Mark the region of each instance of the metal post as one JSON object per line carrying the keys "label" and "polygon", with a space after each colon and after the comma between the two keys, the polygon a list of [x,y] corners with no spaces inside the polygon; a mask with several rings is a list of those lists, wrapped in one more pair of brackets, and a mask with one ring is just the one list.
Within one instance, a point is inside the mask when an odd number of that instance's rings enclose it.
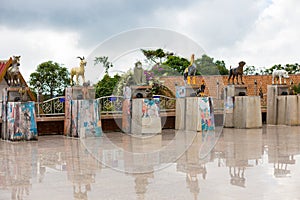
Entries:
{"label": "metal post", "polygon": [[255,96],[257,96],[257,82],[255,78],[254,82],[255,90]]}
{"label": "metal post", "polygon": [[217,99],[219,99],[219,80],[217,80]]}
{"label": "metal post", "polygon": [[37,117],[40,117],[40,98],[41,84],[38,80],[36,83],[37,89]]}

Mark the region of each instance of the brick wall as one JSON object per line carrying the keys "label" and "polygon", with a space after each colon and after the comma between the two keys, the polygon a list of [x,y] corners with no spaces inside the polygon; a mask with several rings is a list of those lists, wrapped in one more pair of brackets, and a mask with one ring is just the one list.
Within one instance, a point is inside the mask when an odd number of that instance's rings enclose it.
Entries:
{"label": "brick wall", "polygon": [[[272,76],[270,75],[253,75],[245,76],[244,74],[243,79],[244,82],[247,87],[248,96],[259,95],[259,88],[261,87],[264,95],[264,99],[263,103],[265,106],[266,102],[267,86],[272,84]],[[205,81],[206,87],[205,93],[210,96],[215,97],[217,97],[218,90],[219,92],[219,98],[221,98],[221,96],[223,89],[227,84],[228,75],[224,76],[213,75],[211,76],[196,76],[196,84],[200,86],[203,79]],[[160,80],[164,82],[162,83],[169,88],[175,93],[175,84],[182,86],[184,85],[183,78],[182,76],[171,76],[167,77],[161,77]],[[289,75],[290,77],[291,78],[287,79],[287,84],[290,85],[290,80],[293,80],[294,84],[299,84],[300,82],[300,75]],[[217,80],[219,83],[219,89],[217,89]],[[256,88],[254,83],[255,79],[257,83]]]}
{"label": "brick wall", "polygon": [[37,122],[38,135],[51,135],[56,134],[63,135],[64,129],[64,121],[45,121],[41,122]]}

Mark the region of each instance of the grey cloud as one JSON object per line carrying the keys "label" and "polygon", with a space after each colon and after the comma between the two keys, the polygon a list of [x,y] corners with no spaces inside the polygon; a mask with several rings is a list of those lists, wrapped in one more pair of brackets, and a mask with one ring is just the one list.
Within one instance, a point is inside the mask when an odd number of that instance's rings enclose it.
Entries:
{"label": "grey cloud", "polygon": [[42,28],[47,28],[65,30],[73,30],[81,33],[82,37],[83,43],[90,43],[99,40],[98,38],[106,38],[121,31],[143,26],[149,23],[141,24],[139,22],[141,17],[151,19],[151,15],[157,8],[162,7],[166,9],[173,7],[183,7],[188,5],[191,0],[175,2],[171,0],[162,1],[154,0],[106,0],[98,1],[94,0],[86,1],[74,1],[68,0],[54,1],[29,0],[25,1],[21,0],[3,0],[0,9],[0,24],[13,28],[25,28],[29,29]]}

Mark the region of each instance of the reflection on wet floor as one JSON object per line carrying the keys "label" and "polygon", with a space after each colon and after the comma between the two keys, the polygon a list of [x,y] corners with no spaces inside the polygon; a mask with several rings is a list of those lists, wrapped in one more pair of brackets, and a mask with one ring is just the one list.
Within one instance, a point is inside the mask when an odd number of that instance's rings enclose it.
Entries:
{"label": "reflection on wet floor", "polygon": [[0,142],[0,199],[208,199],[298,199],[300,195],[296,186],[300,184],[300,136],[299,127],[273,126],[267,126],[262,129],[224,129],[219,132],[194,133],[171,130],[164,130],[163,134],[144,138],[138,138],[119,133],[107,133],[103,138],[89,139],[83,141],[62,136],[41,136],[38,141],[26,142]]}

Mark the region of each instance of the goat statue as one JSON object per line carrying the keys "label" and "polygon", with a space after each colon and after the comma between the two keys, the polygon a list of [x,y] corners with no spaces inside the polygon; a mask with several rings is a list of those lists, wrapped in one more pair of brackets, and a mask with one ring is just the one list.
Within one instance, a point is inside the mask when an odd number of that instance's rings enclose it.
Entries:
{"label": "goat statue", "polygon": [[290,78],[289,77],[288,72],[285,70],[274,70],[272,73],[272,84],[276,84],[275,81],[277,78],[277,84],[282,84],[282,77],[284,80],[284,84],[286,84],[286,79]]}
{"label": "goat statue", "polygon": [[84,75],[85,71],[84,67],[85,67],[87,62],[86,61],[84,57],[84,55],[81,59],[81,57],[76,57],[80,59],[80,65],[79,67],[75,67],[71,69],[71,74],[70,72],[71,76],[70,83],[72,86],[73,82],[73,78],[75,74],[76,76],[76,85],[79,85],[79,76],[83,77],[82,78],[83,83],[85,83],[85,77]]}
{"label": "goat statue", "polygon": [[19,69],[20,63],[20,57],[22,56],[13,56],[12,63],[8,68],[6,73],[5,77],[9,86],[20,86],[20,73]]}

